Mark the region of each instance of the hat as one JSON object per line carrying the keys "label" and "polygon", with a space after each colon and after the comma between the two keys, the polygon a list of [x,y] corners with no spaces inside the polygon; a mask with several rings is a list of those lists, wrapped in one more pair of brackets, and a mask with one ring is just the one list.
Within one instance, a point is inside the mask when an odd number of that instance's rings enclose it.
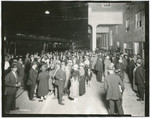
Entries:
{"label": "hat", "polygon": [[79,63],[81,64],[79,65],[83,67],[85,65],[83,63]]}
{"label": "hat", "polygon": [[132,54],[131,53],[130,58],[133,58],[135,56]]}
{"label": "hat", "polygon": [[47,64],[43,64],[42,67],[43,68],[48,68],[48,65]]}
{"label": "hat", "polygon": [[14,57],[13,62],[17,62],[17,59],[15,58]]}
{"label": "hat", "polygon": [[118,61],[121,63],[124,61],[120,58]]}
{"label": "hat", "polygon": [[16,64],[12,64],[11,67],[12,68],[17,68],[17,65]]}
{"label": "hat", "polygon": [[72,67],[74,68],[78,68],[78,65],[76,64]]}
{"label": "hat", "polygon": [[106,59],[109,59],[109,56],[107,54]]}

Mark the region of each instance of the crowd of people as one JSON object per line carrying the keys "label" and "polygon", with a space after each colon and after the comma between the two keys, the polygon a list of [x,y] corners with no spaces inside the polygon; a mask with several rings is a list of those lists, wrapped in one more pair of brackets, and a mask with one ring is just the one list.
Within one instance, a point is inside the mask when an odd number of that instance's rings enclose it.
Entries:
{"label": "crowd of people", "polygon": [[101,50],[97,51],[83,50],[66,50],[68,51],[60,52],[55,51],[53,52],[49,52],[41,54],[36,53],[34,54],[26,54],[25,57],[20,56],[6,55],[5,58],[4,68],[5,84],[5,94],[7,97],[5,111],[8,114],[11,110],[15,110],[19,109],[15,105],[15,99],[16,93],[18,88],[28,90],[29,94],[29,99],[34,102],[36,98],[39,98],[39,102],[43,102],[48,96],[54,94],[54,99],[58,99],[58,103],[61,105],[64,105],[63,100],[63,96],[67,95],[69,99],[73,101],[80,96],[84,95],[86,92],[86,87],[90,87],[91,83],[92,75],[96,73],[97,82],[104,83],[104,88],[106,91],[106,98],[109,102],[109,113],[112,114],[116,113],[115,107],[115,103],[118,110],[117,114],[123,115],[122,100],[123,92],[125,88],[123,83],[127,82],[131,83],[133,91],[137,92],[138,101],[144,101],[144,88],[145,78],[144,61],[140,55],[129,55],[125,53],[116,52],[112,53],[108,51]]}

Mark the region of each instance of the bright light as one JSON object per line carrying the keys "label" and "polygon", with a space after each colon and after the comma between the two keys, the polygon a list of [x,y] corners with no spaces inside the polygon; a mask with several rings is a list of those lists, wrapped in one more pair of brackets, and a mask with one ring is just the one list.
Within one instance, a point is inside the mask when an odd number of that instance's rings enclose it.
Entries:
{"label": "bright light", "polygon": [[47,10],[46,12],[45,10],[45,14],[49,14],[51,13]]}

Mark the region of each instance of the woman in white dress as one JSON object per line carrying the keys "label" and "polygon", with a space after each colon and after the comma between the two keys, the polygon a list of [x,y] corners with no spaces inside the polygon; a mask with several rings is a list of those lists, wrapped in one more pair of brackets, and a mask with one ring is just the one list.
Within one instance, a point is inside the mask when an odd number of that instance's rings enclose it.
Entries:
{"label": "woman in white dress", "polygon": [[65,92],[64,90],[65,94],[67,94],[69,90],[68,91],[69,86],[69,82],[71,74],[71,70],[72,62],[71,60],[68,60],[68,62],[66,66],[66,70],[65,68],[66,72],[66,76],[65,87],[64,86],[65,90]]}
{"label": "woman in white dress", "polygon": [[78,69],[78,65],[76,63],[73,67],[73,70],[71,76],[70,83],[71,81],[70,94],[70,100],[73,100],[79,96],[79,77],[80,77]]}

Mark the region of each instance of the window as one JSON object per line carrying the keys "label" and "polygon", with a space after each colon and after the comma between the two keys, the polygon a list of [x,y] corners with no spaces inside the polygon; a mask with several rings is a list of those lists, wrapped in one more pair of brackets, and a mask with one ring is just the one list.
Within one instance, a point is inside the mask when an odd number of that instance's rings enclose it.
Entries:
{"label": "window", "polygon": [[102,7],[111,7],[110,3],[102,3]]}
{"label": "window", "polygon": [[140,11],[136,14],[135,15],[135,28],[137,29],[141,27],[142,26],[141,17],[141,11]]}
{"label": "window", "polygon": [[126,20],[126,32],[129,31],[129,21],[131,20],[127,19]]}

